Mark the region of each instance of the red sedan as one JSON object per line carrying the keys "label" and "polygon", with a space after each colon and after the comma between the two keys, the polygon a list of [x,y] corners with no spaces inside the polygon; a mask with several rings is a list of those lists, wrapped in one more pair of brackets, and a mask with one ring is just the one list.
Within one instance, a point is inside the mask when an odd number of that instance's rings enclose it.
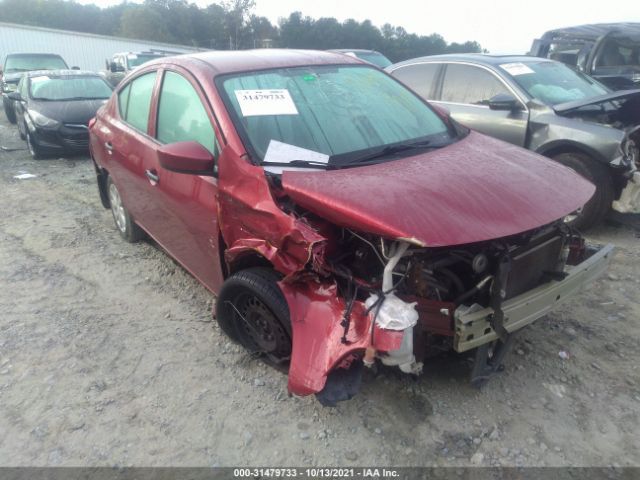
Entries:
{"label": "red sedan", "polygon": [[111,209],[120,235],[132,242],[149,235],[218,297],[215,314],[220,327],[233,339],[271,363],[289,369],[289,391],[302,395],[315,393],[325,405],[349,398],[356,392],[363,366],[393,365],[410,374],[419,374],[430,353],[449,349],[476,352],[471,379],[479,385],[498,369],[515,331],[533,322],[605,270],[613,247],[593,248],[562,222],[564,217],[582,206],[594,192],[594,186],[565,167],[523,149],[484,136],[460,126],[385,73],[357,59],[329,52],[259,50],[235,52],[209,52],[155,60],[128,75],[90,124],[90,144],[103,206]]}

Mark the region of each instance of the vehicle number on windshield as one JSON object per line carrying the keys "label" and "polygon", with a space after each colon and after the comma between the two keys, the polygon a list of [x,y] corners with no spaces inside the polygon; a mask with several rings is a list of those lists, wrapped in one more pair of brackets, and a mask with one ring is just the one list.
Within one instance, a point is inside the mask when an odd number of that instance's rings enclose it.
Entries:
{"label": "vehicle number on windshield", "polygon": [[298,111],[288,90],[284,89],[272,89],[268,90],[236,90],[235,95],[241,109],[242,115],[246,117],[253,116],[276,115],[297,115]]}

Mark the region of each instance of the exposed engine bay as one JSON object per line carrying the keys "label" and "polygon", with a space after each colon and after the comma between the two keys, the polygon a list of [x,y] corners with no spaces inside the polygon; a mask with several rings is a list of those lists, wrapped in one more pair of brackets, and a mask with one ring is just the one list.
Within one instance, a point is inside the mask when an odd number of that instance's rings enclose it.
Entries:
{"label": "exposed engine bay", "polygon": [[[565,265],[580,262],[586,255],[586,248],[582,239],[576,235],[561,221],[551,225],[502,239],[455,247],[437,248],[424,248],[401,241],[391,241],[341,228],[341,236],[334,250],[335,254],[328,257],[328,264],[337,281],[339,293],[347,300],[347,307],[341,324],[345,331],[341,340],[345,343],[350,325],[350,311],[355,301],[363,301],[379,327],[404,331],[402,344],[398,350],[383,352],[368,348],[364,353],[362,359],[365,366],[373,366],[375,359],[386,365],[398,366],[403,372],[416,375],[421,373],[423,364],[429,357],[454,348],[455,329],[454,312],[458,309],[493,307],[495,314],[491,326],[505,345],[510,338],[501,322],[500,307],[503,302],[546,283],[565,279]],[[471,378],[474,383],[487,379],[486,371],[478,372],[474,371]],[[479,349],[476,355],[485,356],[476,361],[482,363],[491,352]]]}

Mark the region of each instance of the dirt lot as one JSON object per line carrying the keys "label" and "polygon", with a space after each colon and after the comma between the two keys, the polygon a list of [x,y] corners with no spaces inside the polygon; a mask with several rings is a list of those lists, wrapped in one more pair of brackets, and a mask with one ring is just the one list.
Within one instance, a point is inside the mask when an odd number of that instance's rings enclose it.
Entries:
{"label": "dirt lot", "polygon": [[[315,398],[288,397],[285,376],[252,359],[225,338],[211,319],[212,296],[152,243],[128,244],[119,239],[109,212],[101,207],[89,158],[31,160],[14,128],[0,120],[0,146],[17,151],[0,151],[0,427],[0,465],[132,465],[139,466],[328,465],[640,465],[640,387],[640,247],[637,233],[626,227],[608,225],[592,233],[593,241],[616,243],[618,249],[611,272],[573,302],[522,332],[502,374],[480,392],[469,386],[467,364],[454,355],[426,364],[424,375],[416,382],[391,370],[367,379],[359,397],[334,409],[321,407]],[[22,180],[12,178],[23,171],[38,177]],[[559,351],[568,351],[569,359],[560,358]]]}

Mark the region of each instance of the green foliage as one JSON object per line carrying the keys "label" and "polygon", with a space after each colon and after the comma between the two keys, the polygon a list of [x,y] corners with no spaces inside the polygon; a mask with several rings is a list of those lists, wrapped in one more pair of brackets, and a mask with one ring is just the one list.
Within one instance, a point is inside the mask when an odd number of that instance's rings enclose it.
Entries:
{"label": "green foliage", "polygon": [[256,0],[227,0],[202,8],[185,0],[146,0],[141,4],[124,2],[116,6],[101,8],[95,5],[82,5],[72,0],[0,0],[0,21],[147,40],[166,42],[215,49],[235,49],[273,47],[319,49],[354,48],[378,50],[394,62],[419,56],[446,53],[479,52],[483,51],[478,42],[448,43],[438,34],[423,36],[408,33],[404,28],[386,24],[379,29],[368,20],[361,22],[351,19],[341,22],[333,18],[313,19],[296,11],[274,25],[266,18],[251,14]]}

